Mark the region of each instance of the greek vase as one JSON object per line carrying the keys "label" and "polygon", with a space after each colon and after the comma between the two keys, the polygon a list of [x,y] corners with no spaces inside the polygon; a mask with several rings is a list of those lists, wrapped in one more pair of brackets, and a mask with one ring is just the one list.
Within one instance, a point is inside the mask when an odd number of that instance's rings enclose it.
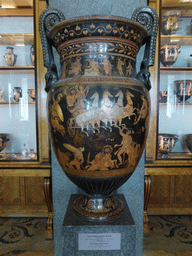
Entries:
{"label": "greek vase", "polygon": [[[6,134],[0,133],[0,153],[6,146],[7,141],[9,141],[8,137],[7,139],[8,135],[9,134]],[[0,157],[1,159],[1,155]]]}
{"label": "greek vase", "polygon": [[22,96],[22,91],[21,87],[14,87],[13,90],[13,99],[17,102],[19,102],[19,100]]}
{"label": "greek vase", "polygon": [[32,45],[30,49],[30,56],[31,62],[34,67],[35,64],[35,58],[34,45]]}
{"label": "greek vase", "polygon": [[[129,179],[134,171],[142,154],[145,144],[148,128],[150,112],[150,104],[149,93],[150,85],[148,68],[153,65],[158,21],[156,13],[150,7],[144,7],[136,10],[130,19],[112,16],[91,16],[79,17],[66,20],[61,12],[55,9],[49,9],[43,12],[40,18],[40,32],[42,40],[44,57],[44,64],[47,68],[46,83],[48,114],[49,129],[53,148],[60,165],[70,180],[86,192],[74,202],[74,208],[77,213],[88,218],[101,219],[107,219],[121,213],[124,207],[121,201],[111,194]],[[146,43],[144,58],[141,64],[141,70],[136,74],[136,57],[140,47]],[[59,78],[52,53],[52,46],[55,47],[60,56],[61,72]]]}
{"label": "greek vase", "polygon": [[17,56],[17,55],[13,53],[14,48],[12,47],[5,47],[9,50],[8,51],[4,56],[5,61],[8,66],[14,66],[16,62]]}

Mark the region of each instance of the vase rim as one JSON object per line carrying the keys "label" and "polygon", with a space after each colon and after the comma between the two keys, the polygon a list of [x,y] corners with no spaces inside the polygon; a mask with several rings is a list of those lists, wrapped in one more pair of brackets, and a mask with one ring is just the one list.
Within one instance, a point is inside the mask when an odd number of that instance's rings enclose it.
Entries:
{"label": "vase rim", "polygon": [[60,29],[67,26],[72,25],[79,23],[79,22],[84,23],[88,21],[91,22],[98,21],[102,22],[103,21],[114,22],[112,23],[118,22],[124,24],[130,24],[134,26],[138,29],[142,30],[145,36],[148,36],[148,32],[146,28],[141,24],[131,19],[119,16],[109,15],[87,15],[85,16],[79,16],[72,18],[67,19],[60,22],[59,22],[53,26],[49,32],[49,37],[52,38],[53,38],[55,33]]}

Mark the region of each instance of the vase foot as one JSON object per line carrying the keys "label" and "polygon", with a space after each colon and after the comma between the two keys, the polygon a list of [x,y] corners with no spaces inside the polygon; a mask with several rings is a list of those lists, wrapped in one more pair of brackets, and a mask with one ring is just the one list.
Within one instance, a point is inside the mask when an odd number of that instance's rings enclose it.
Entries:
{"label": "vase foot", "polygon": [[93,220],[107,220],[112,217],[114,217],[118,215],[123,211],[124,207],[123,203],[118,198],[113,196],[105,197],[99,196],[101,197],[80,196],[82,197],[77,198],[75,202],[73,207],[76,212],[81,216],[89,218]]}

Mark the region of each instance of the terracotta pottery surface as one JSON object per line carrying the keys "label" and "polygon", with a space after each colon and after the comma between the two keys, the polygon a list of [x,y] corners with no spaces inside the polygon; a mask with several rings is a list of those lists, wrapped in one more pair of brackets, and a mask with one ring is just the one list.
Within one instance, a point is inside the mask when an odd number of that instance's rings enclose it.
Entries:
{"label": "terracotta pottery surface", "polygon": [[5,47],[9,50],[8,51],[4,56],[5,61],[8,66],[14,66],[16,62],[17,58],[17,55],[13,53],[14,48],[12,47]]}
{"label": "terracotta pottery surface", "polygon": [[180,52],[178,51],[180,47],[178,44],[168,44],[170,45],[165,45],[160,47],[160,60],[162,64],[166,67],[170,67],[171,66],[176,62],[178,55]]}
{"label": "terracotta pottery surface", "polygon": [[0,136],[0,153],[6,146],[6,142],[9,141],[8,136],[8,134],[5,134],[1,133]]}
{"label": "terracotta pottery surface", "polygon": [[192,134],[188,134],[184,136],[186,136],[187,147],[188,149],[192,154]]}
{"label": "terracotta pottery surface", "polygon": [[178,140],[178,135],[174,134],[161,133],[159,134],[158,135],[158,150],[161,154],[162,158],[169,158],[168,153],[172,152],[173,149],[175,144]]}
{"label": "terracotta pottery surface", "polygon": [[176,34],[179,28],[180,24],[180,17],[182,13],[180,10],[171,10],[167,11],[162,14],[161,29],[162,34],[167,35]]}
{"label": "terracotta pottery surface", "polygon": [[[75,184],[86,192],[87,196],[83,196],[75,202],[74,209],[81,215],[93,218],[98,218],[114,216],[120,213],[123,209],[122,203],[110,194],[118,188],[131,176],[137,165],[144,149],[148,128],[150,112],[150,105],[149,90],[150,86],[148,66],[152,65],[153,60],[147,57],[148,62],[143,61],[141,70],[137,75],[136,68],[136,57],[139,50],[149,36],[149,31],[141,24],[135,20],[141,13],[140,9],[134,13],[133,20],[110,16],[88,16],[75,18],[58,22],[53,27],[49,27],[45,20],[53,15],[50,10],[42,14],[40,22],[42,42],[44,43],[44,61],[48,71],[46,75],[46,90],[48,94],[48,112],[49,128],[53,147],[58,160],[65,173]],[[49,37],[60,56],[61,72],[59,78],[54,63],[45,61],[51,59],[46,54],[48,44],[44,41],[46,33],[44,33],[45,27],[49,29]],[[148,44],[148,54],[154,55],[153,47]],[[150,14],[155,12],[150,9]],[[58,16],[62,18],[60,11]]]}
{"label": "terracotta pottery surface", "polygon": [[187,102],[187,101],[192,95],[192,80],[176,80],[175,82],[174,80],[175,92],[176,96],[178,99],[180,103]]}

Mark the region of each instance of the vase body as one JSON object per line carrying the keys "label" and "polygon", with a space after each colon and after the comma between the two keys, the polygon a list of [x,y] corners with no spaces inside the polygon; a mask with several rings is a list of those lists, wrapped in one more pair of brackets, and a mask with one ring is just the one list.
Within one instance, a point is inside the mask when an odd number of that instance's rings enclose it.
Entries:
{"label": "vase body", "polygon": [[[148,130],[150,111],[150,102],[149,93],[136,71],[136,58],[139,50],[148,34],[147,30],[139,23],[132,20],[113,16],[84,16],[62,21],[51,28],[48,36],[60,56],[61,72],[59,79],[48,88],[48,96],[47,100],[49,129],[53,148],[59,163],[65,173],[72,182],[85,191],[85,195],[77,199],[74,204],[74,208],[77,213],[83,216],[100,219],[117,215],[123,210],[122,202],[111,194],[127,181],[134,171],[142,155]],[[49,87],[49,81],[54,78],[53,72],[49,72],[49,67],[46,80]],[[147,71],[144,77],[148,80],[149,75]]]}
{"label": "vase body", "polygon": [[9,50],[8,51],[4,56],[5,61],[8,66],[14,66],[16,62],[17,56],[17,55],[13,53],[14,48],[12,47],[5,47]]}

